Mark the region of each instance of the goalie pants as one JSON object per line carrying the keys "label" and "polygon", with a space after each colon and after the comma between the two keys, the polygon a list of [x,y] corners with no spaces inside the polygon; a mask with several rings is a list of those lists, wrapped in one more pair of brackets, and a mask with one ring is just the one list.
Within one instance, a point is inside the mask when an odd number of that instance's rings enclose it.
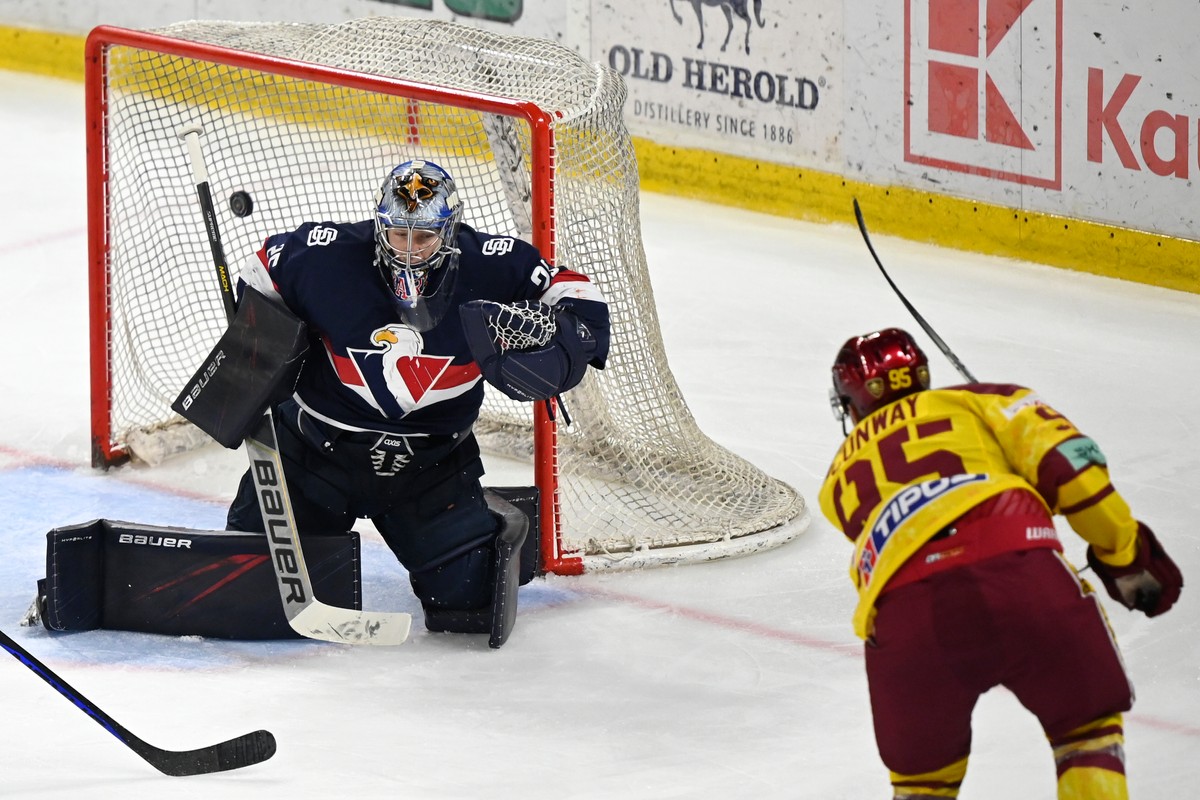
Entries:
{"label": "goalie pants", "polygon": [[[357,518],[369,518],[409,574],[413,590],[426,608],[477,609],[490,605],[495,538],[500,523],[487,507],[480,481],[484,472],[477,442],[470,430],[452,436],[403,437],[343,432],[322,424],[304,412],[292,399],[280,404],[275,418],[278,442],[298,533],[303,537],[351,530]],[[244,474],[228,513],[228,530],[264,531],[252,474]]]}
{"label": "goalie pants", "polygon": [[942,772],[960,762],[963,772],[971,744],[971,713],[980,696],[994,686],[1006,686],[1038,719],[1047,736],[1056,744],[1099,720],[1110,719],[1132,707],[1133,694],[1117,646],[1095,595],[1056,550],[1034,549],[1000,555],[885,592],[878,602],[874,636],[864,649],[877,744],[883,761],[894,775],[916,776]]}

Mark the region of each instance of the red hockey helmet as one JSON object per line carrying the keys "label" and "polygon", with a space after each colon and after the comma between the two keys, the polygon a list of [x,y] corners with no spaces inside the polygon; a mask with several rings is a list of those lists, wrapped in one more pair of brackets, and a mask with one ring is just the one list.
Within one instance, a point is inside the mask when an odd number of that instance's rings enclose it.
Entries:
{"label": "red hockey helmet", "polygon": [[835,416],[843,421],[848,413],[855,423],[877,409],[908,395],[929,388],[930,383],[927,357],[910,334],[900,328],[889,328],[849,339],[841,348],[832,367],[833,386],[830,397]]}

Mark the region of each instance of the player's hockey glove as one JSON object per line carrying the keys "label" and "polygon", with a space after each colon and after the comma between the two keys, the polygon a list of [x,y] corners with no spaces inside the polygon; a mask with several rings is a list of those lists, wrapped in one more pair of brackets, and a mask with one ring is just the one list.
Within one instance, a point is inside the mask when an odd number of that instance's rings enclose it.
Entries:
{"label": "player's hockey glove", "polygon": [[1090,545],[1087,550],[1087,561],[1111,597],[1130,609],[1144,612],[1150,618],[1168,611],[1178,598],[1183,584],[1181,572],[1148,526],[1139,522],[1138,531],[1138,550],[1133,562],[1123,567],[1114,567],[1100,560]]}
{"label": "player's hockey glove", "polygon": [[574,387],[581,381],[588,364],[597,351],[596,339],[591,330],[568,309],[532,301],[505,304],[475,299],[460,306],[460,318],[469,348],[485,379],[510,398],[521,401],[547,400]]}

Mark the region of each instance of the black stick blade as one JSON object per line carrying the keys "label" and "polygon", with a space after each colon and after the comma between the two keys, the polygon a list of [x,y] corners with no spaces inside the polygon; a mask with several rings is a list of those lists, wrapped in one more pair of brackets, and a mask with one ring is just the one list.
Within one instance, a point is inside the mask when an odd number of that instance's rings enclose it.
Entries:
{"label": "black stick blade", "polygon": [[140,741],[126,742],[150,764],[163,773],[170,776],[186,776],[232,770],[260,763],[272,757],[276,751],[276,740],[269,731],[259,730],[211,746],[187,751],[164,750]]}

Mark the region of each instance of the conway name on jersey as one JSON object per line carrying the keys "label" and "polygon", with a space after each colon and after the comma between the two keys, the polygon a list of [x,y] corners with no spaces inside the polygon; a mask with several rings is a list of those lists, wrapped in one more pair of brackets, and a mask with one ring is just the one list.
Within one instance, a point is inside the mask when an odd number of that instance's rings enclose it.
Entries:
{"label": "conway name on jersey", "polygon": [[[853,625],[860,638],[869,636],[876,600],[890,579],[923,544],[980,503],[1011,489],[1032,490],[1050,514],[1064,514],[1072,528],[1108,560],[1123,564],[1133,559],[1138,525],[1129,508],[1111,484],[1105,458],[1095,443],[1027,388],[1013,385],[972,384],[911,394],[881,408],[859,421],[836,454],[818,497],[823,511],[856,544],[849,574],[860,594]],[[1026,530],[1026,536],[1060,549],[1052,528],[1037,527]]]}

